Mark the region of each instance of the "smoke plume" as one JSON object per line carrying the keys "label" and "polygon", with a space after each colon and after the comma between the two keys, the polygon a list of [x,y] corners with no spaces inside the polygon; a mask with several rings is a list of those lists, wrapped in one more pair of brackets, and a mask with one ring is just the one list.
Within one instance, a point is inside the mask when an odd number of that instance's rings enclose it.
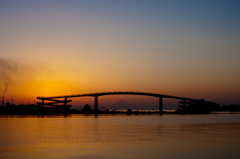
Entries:
{"label": "smoke plume", "polygon": [[12,73],[13,75],[16,71],[17,73],[17,65],[14,61],[10,60],[7,60],[0,57],[0,78],[1,84],[3,81],[4,89],[3,93],[4,95],[7,91],[10,83],[11,83],[12,79]]}

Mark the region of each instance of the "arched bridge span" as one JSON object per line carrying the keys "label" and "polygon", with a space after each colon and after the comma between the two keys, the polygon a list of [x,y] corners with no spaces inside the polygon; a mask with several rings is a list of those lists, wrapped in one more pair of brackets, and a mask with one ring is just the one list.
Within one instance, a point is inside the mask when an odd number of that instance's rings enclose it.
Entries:
{"label": "arched bridge span", "polygon": [[[81,94],[71,95],[59,96],[41,97],[37,97],[38,100],[39,98],[42,102],[38,102],[38,104],[43,106],[48,105],[53,106],[57,103],[62,103],[65,105],[62,107],[66,106],[67,103],[73,101],[71,100],[67,100],[68,98],[81,97],[94,97],[94,105],[96,113],[98,109],[98,97],[102,96],[111,95],[137,95],[150,96],[159,98],[159,110],[160,114],[162,114],[163,106],[163,98],[166,98],[177,99],[181,101],[179,102],[184,104],[184,105],[189,102],[205,101],[203,100],[205,99],[195,99],[182,97],[167,95],[153,93],[139,92],[101,92],[99,93],[95,93]],[[45,101],[50,101],[52,102],[45,103],[43,102]],[[64,100],[61,100],[62,99]]]}

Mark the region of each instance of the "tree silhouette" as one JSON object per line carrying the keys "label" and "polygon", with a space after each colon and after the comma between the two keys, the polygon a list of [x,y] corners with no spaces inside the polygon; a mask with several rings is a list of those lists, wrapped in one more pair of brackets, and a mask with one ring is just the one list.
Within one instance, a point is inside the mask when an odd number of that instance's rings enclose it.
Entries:
{"label": "tree silhouette", "polygon": [[91,112],[91,107],[87,104],[85,105],[84,106],[82,110],[84,111],[82,112]]}

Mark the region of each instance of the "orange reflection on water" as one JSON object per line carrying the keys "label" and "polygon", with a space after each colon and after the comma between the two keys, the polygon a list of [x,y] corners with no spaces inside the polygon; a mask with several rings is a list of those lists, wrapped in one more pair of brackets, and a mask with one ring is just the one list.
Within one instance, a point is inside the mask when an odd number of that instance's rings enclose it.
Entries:
{"label": "orange reflection on water", "polygon": [[[29,118],[24,118],[20,116],[11,117],[1,116],[0,121],[1,128],[0,131],[0,157],[7,158],[42,158],[157,158],[161,157],[166,158],[179,158],[179,156],[187,158],[198,158],[202,157],[207,158],[225,158],[231,153],[234,159],[240,156],[240,152],[238,152],[240,137],[240,121],[224,120],[227,122],[215,122],[232,115],[221,115],[220,117],[215,115],[206,116],[202,115],[194,116],[168,115],[163,116],[155,115],[141,115],[137,116],[117,115],[101,115],[96,118],[94,116],[74,115],[66,118],[59,116],[48,116],[43,118],[34,116],[29,116]],[[234,119],[239,117],[239,114],[233,115]],[[209,122],[204,122],[204,119],[208,119]]]}

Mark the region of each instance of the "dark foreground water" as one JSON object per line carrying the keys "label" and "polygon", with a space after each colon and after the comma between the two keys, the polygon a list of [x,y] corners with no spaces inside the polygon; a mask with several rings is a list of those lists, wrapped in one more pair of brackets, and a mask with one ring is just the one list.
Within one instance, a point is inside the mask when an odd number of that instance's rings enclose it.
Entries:
{"label": "dark foreground water", "polygon": [[207,159],[220,158],[240,159],[240,114],[212,114],[210,115],[165,115],[161,116],[157,115],[134,115],[130,116],[124,115],[118,115],[100,116],[96,117],[92,116],[76,115],[65,118],[61,116],[56,117],[46,116],[43,118],[36,116],[0,116],[0,158],[15,158],[19,159],[32,158],[48,158],[53,159],[57,158],[84,159],[112,159],[131,158],[141,159],[160,158],[173,159],[177,158],[192,159]]}

